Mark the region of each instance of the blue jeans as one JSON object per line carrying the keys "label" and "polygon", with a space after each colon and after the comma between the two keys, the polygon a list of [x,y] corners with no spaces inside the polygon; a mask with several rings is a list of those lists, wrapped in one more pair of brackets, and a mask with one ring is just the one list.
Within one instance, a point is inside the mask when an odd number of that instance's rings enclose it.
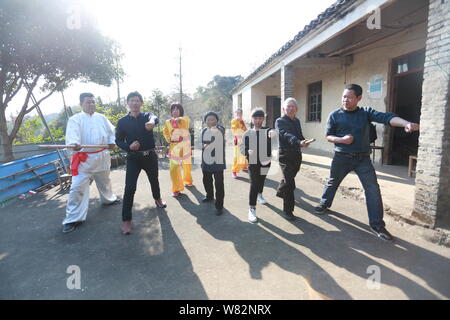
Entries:
{"label": "blue jeans", "polygon": [[375,227],[384,227],[383,214],[384,214],[381,194],[375,171],[369,156],[360,156],[352,157],[348,155],[344,155],[336,152],[332,160],[330,177],[324,187],[324,192],[320,204],[328,208],[331,207],[334,197],[339,186],[342,181],[351,171],[355,171],[364,188],[370,226]]}

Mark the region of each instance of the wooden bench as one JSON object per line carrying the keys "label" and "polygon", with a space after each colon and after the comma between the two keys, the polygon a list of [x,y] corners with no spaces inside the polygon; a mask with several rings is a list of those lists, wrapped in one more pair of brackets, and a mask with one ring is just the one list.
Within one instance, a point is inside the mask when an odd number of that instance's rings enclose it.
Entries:
{"label": "wooden bench", "polygon": [[410,155],[409,157],[408,174],[409,177],[412,177],[412,174],[416,172],[415,169],[415,165],[414,167],[414,171],[413,168],[414,161],[415,161],[417,165],[417,156],[413,155]]}

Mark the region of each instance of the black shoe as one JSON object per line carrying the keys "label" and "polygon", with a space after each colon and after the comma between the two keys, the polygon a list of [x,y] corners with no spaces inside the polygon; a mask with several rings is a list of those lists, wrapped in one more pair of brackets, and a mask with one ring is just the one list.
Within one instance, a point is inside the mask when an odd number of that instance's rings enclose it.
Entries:
{"label": "black shoe", "polygon": [[326,214],[326,212],[328,209],[327,207],[323,205],[319,205],[314,208],[314,212],[317,214]]}
{"label": "black shoe", "polygon": [[293,214],[292,212],[284,212],[283,210],[282,215],[285,219],[286,219],[290,221],[294,221],[296,218]]}
{"label": "black shoe", "polygon": [[216,215],[218,216],[222,214],[223,212],[223,207],[219,208],[216,208]]}
{"label": "black shoe", "polygon": [[72,223],[68,223],[63,225],[63,233],[68,233],[74,231],[77,225],[81,224],[80,223],[74,222]]}
{"label": "black shoe", "polygon": [[159,200],[155,200],[155,205],[159,208],[166,208],[167,206],[167,204],[160,198]]}
{"label": "black shoe", "polygon": [[121,201],[118,197],[116,200],[110,203],[106,203],[102,204],[102,207],[107,207],[113,205],[122,203],[121,202]]}
{"label": "black shoe", "polygon": [[215,200],[213,198],[205,197],[203,198],[202,198],[201,202],[205,203],[208,202]]}
{"label": "black shoe", "polygon": [[386,241],[391,241],[394,239],[392,235],[384,228],[386,227],[372,227],[371,225],[370,229],[372,232],[373,233],[380,238]]}

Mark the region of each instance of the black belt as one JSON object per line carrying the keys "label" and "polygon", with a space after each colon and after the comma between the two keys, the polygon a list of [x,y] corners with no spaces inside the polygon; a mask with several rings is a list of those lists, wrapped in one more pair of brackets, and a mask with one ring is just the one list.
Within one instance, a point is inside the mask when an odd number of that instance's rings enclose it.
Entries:
{"label": "black belt", "polygon": [[355,153],[339,152],[336,151],[335,153],[348,157],[363,157],[370,156],[371,154],[371,152]]}
{"label": "black belt", "polygon": [[282,152],[297,153],[301,153],[301,152],[300,148],[296,149],[292,148],[291,149],[287,148],[279,148],[279,151]]}
{"label": "black belt", "polygon": [[153,151],[153,153],[155,149],[153,148],[148,150],[142,151],[131,151],[130,153],[134,154],[138,154],[144,156],[148,156],[150,153],[151,152]]}

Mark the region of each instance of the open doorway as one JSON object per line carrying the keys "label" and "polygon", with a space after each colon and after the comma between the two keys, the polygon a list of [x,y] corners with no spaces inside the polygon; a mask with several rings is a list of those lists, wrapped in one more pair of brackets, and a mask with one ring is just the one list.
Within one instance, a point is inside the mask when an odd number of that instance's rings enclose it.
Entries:
{"label": "open doorway", "polygon": [[[393,77],[392,104],[391,111],[400,117],[411,122],[419,123],[420,119],[422,99],[423,69],[424,69],[425,51],[421,50],[393,60]],[[401,165],[408,166],[409,155],[417,155],[419,136],[419,132],[410,133],[406,133],[403,128],[393,128],[390,131],[390,145],[388,157],[388,163],[394,165]]]}
{"label": "open doorway", "polygon": [[266,96],[266,126],[273,128],[275,127],[275,120],[281,116],[281,100],[282,99],[277,96]]}

